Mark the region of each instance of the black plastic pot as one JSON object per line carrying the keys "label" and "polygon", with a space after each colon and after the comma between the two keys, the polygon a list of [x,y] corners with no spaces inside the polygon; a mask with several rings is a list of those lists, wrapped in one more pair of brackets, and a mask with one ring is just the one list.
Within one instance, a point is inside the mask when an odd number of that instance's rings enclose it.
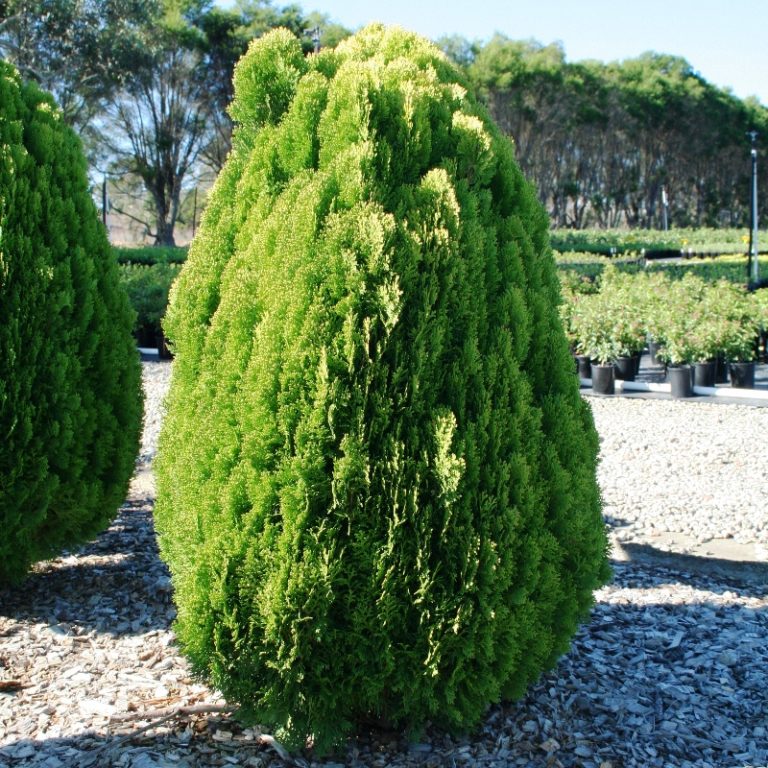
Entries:
{"label": "black plastic pot", "polygon": [[671,389],[672,396],[676,398],[685,398],[693,396],[692,377],[692,370],[690,365],[685,364],[683,365],[669,365],[667,371]]}
{"label": "black plastic pot", "polygon": [[724,355],[718,355],[715,359],[716,365],[715,382],[720,384],[727,383],[729,378],[728,375],[728,363]]}
{"label": "black plastic pot", "polygon": [[730,362],[730,368],[731,386],[737,388],[754,389],[755,379],[755,361],[749,362]]}
{"label": "black plastic pot", "polygon": [[156,344],[157,346],[159,359],[165,360],[169,360],[173,358],[173,355],[167,345],[167,339],[162,330],[157,332],[156,339]]}
{"label": "black plastic pot", "polygon": [[709,360],[694,363],[694,386],[709,387],[714,387],[716,382],[716,360]]}
{"label": "black plastic pot", "polygon": [[637,369],[637,364],[635,356],[623,356],[617,358],[614,363],[615,367],[615,378],[626,381],[634,381]]}
{"label": "black plastic pot", "polygon": [[591,379],[591,362],[589,356],[585,355],[576,355],[576,360],[578,375],[580,379]]}
{"label": "black plastic pot", "polygon": [[611,395],[615,393],[615,368],[613,364],[604,364],[591,363],[591,369],[592,389],[595,394],[607,395]]}

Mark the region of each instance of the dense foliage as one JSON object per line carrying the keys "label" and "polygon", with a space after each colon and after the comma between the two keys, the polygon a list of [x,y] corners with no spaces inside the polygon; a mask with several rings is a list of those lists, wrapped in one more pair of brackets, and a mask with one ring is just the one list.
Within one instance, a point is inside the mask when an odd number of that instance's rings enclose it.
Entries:
{"label": "dense foliage", "polygon": [[117,266],[91,200],[81,146],[73,132],[64,126],[53,101],[34,86],[23,86],[15,69],[0,61],[0,526],[0,582],[20,578],[32,562],[88,539],[110,520],[125,496],[137,452],[141,418],[140,366],[131,335],[132,313],[118,282]]}
{"label": "dense foliage", "polygon": [[289,743],[325,746],[343,737],[358,721],[376,719],[417,729],[428,721],[459,729],[475,724],[491,702],[516,696],[563,652],[592,602],[592,591],[607,577],[606,542],[596,478],[597,438],[588,407],[581,398],[557,309],[559,294],[545,214],[515,163],[510,146],[469,94],[461,75],[436,48],[414,35],[374,24],[332,50],[305,59],[299,40],[282,30],[256,41],[236,69],[232,114],[237,124],[233,153],[216,184],[201,229],[174,288],[165,325],[177,353],[157,464],[159,546],[172,571],[178,609],[177,636],[196,669],[255,721],[280,726]]}
{"label": "dense foliage", "polygon": [[119,268],[120,281],[126,291],[131,305],[136,315],[135,329],[140,345],[155,346],[162,331],[161,323],[166,311],[171,285],[179,273],[180,265],[173,263],[158,263],[153,265],[137,264],[121,264]]}
{"label": "dense foliage", "polygon": [[720,357],[733,362],[753,361],[759,350],[758,335],[768,329],[768,291],[747,292],[743,286],[722,278],[708,281],[691,271],[676,273],[666,270],[650,270],[627,272],[610,263],[595,280],[578,279],[572,272],[561,273],[562,287],[565,300],[561,306],[561,315],[574,351],[603,363],[641,352],[650,338],[658,348],[657,357],[673,365],[711,360]]}

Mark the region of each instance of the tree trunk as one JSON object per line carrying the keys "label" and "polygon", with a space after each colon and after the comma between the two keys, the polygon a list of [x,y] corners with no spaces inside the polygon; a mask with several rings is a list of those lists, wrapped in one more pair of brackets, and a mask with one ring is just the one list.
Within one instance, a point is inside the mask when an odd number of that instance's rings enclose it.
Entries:
{"label": "tree trunk", "polygon": [[165,220],[161,220],[159,216],[157,222],[157,227],[154,244],[160,246],[175,246],[174,227],[172,223]]}

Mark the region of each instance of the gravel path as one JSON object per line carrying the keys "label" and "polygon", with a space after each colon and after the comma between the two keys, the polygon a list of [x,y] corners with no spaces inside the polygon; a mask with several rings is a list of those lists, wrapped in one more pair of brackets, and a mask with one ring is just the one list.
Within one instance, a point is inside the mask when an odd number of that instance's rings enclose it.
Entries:
{"label": "gravel path", "polygon": [[[152,488],[148,468],[154,449],[169,366],[161,363],[144,364],[149,410],[139,467],[130,498],[109,530],[80,552],[39,565],[21,588],[0,592],[0,767],[114,766],[140,768],[210,766],[354,765],[365,766],[504,766],[610,768],[742,768],[768,765],[768,597],[768,568],[759,555],[768,542],[765,505],[760,491],[768,474],[768,456],[756,453],[768,433],[768,409],[688,402],[590,398],[602,442],[601,487],[619,553],[613,583],[597,592],[592,621],[579,632],[571,651],[516,704],[491,709],[479,731],[458,739],[427,731],[418,743],[408,743],[395,733],[364,733],[331,761],[313,762],[310,755],[286,760],[270,736],[238,727],[217,695],[192,679],[187,664],[178,654],[170,627],[174,615],[167,572],[158,558],[152,528]],[[749,573],[714,567],[729,544],[753,557]],[[660,562],[643,554],[688,551],[686,560],[670,554]]]}

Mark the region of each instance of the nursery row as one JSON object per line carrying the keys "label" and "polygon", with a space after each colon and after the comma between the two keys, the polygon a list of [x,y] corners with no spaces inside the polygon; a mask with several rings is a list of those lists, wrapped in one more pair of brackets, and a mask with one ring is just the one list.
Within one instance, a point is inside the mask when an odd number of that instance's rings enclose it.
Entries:
{"label": "nursery row", "polygon": [[[554,252],[559,272],[565,273],[560,279],[572,283],[583,278],[594,280],[600,276],[605,268],[610,265],[624,273],[657,272],[676,279],[688,274],[693,274],[710,283],[723,279],[736,283],[746,284],[748,278],[747,269],[747,260],[745,254],[723,254],[717,257],[704,258],[692,256],[674,260],[664,260],[652,261],[636,254],[619,255],[611,258],[593,253],[580,251]],[[768,256],[760,256],[760,275],[768,275]],[[581,292],[594,292],[597,288],[582,283],[578,288]]]}
{"label": "nursery row", "polygon": [[608,266],[596,283],[586,283],[592,292],[580,292],[583,282],[563,276],[563,301],[561,315],[574,353],[600,365],[632,365],[624,361],[638,356],[648,343],[656,358],[671,368],[706,362],[750,363],[756,360],[762,348],[768,328],[768,290],[749,293],[742,287],[726,280],[709,283],[694,274],[687,274],[678,280],[660,272],[627,273]]}
{"label": "nursery row", "polygon": [[[565,229],[552,230],[551,239],[553,250],[560,252],[576,251],[596,254],[619,255],[628,253],[639,254],[643,251],[672,251],[701,253],[744,254],[748,251],[749,233],[743,228],[678,228],[667,230],[623,229],[587,229],[583,230]],[[768,243],[768,232],[764,231],[759,234],[760,243]]]}

